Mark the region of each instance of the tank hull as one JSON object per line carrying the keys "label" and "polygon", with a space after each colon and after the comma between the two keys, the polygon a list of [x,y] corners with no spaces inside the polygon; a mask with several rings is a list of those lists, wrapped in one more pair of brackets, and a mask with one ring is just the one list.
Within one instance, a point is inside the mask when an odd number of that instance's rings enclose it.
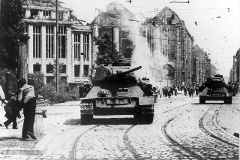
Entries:
{"label": "tank hull", "polygon": [[86,97],[82,99],[80,106],[81,106],[81,120],[82,124],[88,124],[92,122],[93,121],[93,117],[94,115],[98,116],[100,115],[104,116],[111,115],[133,115],[136,120],[141,123],[152,123],[154,116],[154,96],[143,96],[144,94],[138,86],[130,86],[125,93],[121,93],[122,96],[116,96],[115,94],[114,98],[110,93],[109,95],[111,96],[105,97],[99,97],[96,93],[103,88],[97,87],[93,87]]}

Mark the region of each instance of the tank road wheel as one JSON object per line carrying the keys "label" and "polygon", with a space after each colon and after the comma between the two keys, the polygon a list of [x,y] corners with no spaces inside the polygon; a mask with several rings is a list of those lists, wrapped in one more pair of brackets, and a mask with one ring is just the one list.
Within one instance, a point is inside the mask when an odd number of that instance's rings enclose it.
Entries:
{"label": "tank road wheel", "polygon": [[227,104],[232,104],[232,97],[227,97],[224,99],[224,103]]}
{"label": "tank road wheel", "polygon": [[141,121],[141,109],[140,111],[139,109],[135,111],[134,116],[135,121],[138,123]]}
{"label": "tank road wheel", "polygon": [[152,123],[154,118],[154,114],[143,114],[145,115],[141,115],[141,123],[144,124],[151,124]]}
{"label": "tank road wheel", "polygon": [[93,117],[93,115],[91,114],[81,114],[81,123],[82,125],[87,124],[88,124],[92,123]]}
{"label": "tank road wheel", "polygon": [[199,97],[199,103],[201,104],[205,104],[205,100],[204,97],[200,96]]}
{"label": "tank road wheel", "polygon": [[153,122],[154,116],[154,105],[147,105],[149,106],[144,106],[142,107],[141,116],[141,123],[144,124],[151,124]]}

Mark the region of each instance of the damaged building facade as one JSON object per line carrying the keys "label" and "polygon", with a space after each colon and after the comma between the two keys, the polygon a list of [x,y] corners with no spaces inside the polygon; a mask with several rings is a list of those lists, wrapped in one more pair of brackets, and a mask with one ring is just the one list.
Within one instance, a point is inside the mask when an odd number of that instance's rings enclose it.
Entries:
{"label": "damaged building facade", "polygon": [[[133,39],[139,39],[140,36],[147,44],[144,48],[148,48],[148,52],[144,49],[137,50],[144,53],[145,61],[148,61],[145,77],[146,76],[151,79],[154,84],[163,86],[182,85],[193,85],[195,81],[193,75],[193,56],[192,52],[194,40],[185,26],[184,21],[181,20],[176,13],[169,8],[167,6],[152,19],[148,19],[144,22],[137,22],[134,15],[124,7],[116,2],[112,2],[107,7],[107,12],[100,12],[98,16],[93,21],[91,24],[93,27],[94,36],[99,36],[102,30],[108,28],[113,35],[113,40],[116,45],[117,43],[117,50],[126,58],[130,58],[133,62],[133,53],[140,44]],[[128,45],[123,42],[127,40],[129,41]],[[140,56],[139,52],[135,56]],[[135,26],[140,27],[136,30]],[[138,61],[141,61],[140,57]]]}
{"label": "damaged building facade", "polygon": [[194,82],[193,77],[193,56],[192,51],[194,40],[190,33],[188,31],[183,20],[180,19],[176,13],[166,6],[165,8],[158,13],[153,19],[147,21],[145,26],[146,28],[146,35],[151,53],[151,58],[161,62],[161,59],[157,58],[159,53],[161,55],[160,58],[163,56],[167,58],[167,59],[160,69],[158,66],[152,66],[151,72],[156,72],[156,69],[160,71],[160,75],[157,80],[158,81],[163,82],[163,86],[173,86],[171,85],[179,86],[183,85],[187,86],[189,85],[193,85]]}
{"label": "damaged building facade", "polygon": [[[34,0],[28,0],[23,2],[24,16],[23,21],[26,25],[25,30],[25,35],[29,37],[27,42],[27,46],[25,55],[22,55],[24,63],[26,63],[26,68],[28,73],[33,73],[40,70],[44,75],[44,79],[45,83],[49,82],[55,78],[56,55],[58,52],[59,62],[59,72],[61,79],[65,79],[69,83],[79,83],[83,81],[87,78],[90,72],[92,65],[92,31],[90,26],[84,25],[73,15],[71,10],[67,8],[63,7],[59,4],[55,4],[55,0],[50,0],[46,1],[42,0],[38,1]],[[57,14],[58,18],[58,30],[56,28],[56,5],[58,6]],[[56,31],[58,31],[58,47],[56,41]]]}

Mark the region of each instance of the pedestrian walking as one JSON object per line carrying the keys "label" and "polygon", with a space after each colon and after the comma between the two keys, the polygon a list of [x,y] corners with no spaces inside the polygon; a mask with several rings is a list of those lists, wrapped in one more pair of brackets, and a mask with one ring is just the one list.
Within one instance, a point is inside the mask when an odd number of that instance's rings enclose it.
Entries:
{"label": "pedestrian walking", "polygon": [[172,94],[171,93],[171,88],[169,86],[167,89],[168,98],[170,98]]}
{"label": "pedestrian walking", "polygon": [[197,86],[195,88],[196,94],[198,97],[199,91],[199,87]]}
{"label": "pedestrian walking", "polygon": [[178,93],[178,88],[176,87],[175,86],[174,93],[176,97]]}
{"label": "pedestrian walking", "polygon": [[12,128],[13,129],[18,129],[17,124],[17,117],[20,118],[21,118],[20,114],[19,113],[19,107],[17,103],[17,96],[15,95],[14,97],[13,95],[7,103],[6,105],[5,103],[4,109],[6,113],[5,116],[8,119],[4,122],[4,126],[8,129],[8,126],[12,123],[13,123]]}
{"label": "pedestrian walking", "polygon": [[187,89],[188,88],[184,87],[184,95],[187,96]]}
{"label": "pedestrian walking", "polygon": [[34,87],[30,85],[26,84],[26,80],[23,78],[21,79],[20,79],[18,83],[19,91],[17,99],[20,103],[23,109],[24,115],[24,122],[22,132],[22,136],[23,140],[29,140],[30,138],[34,140],[36,140],[36,138],[34,134],[34,121],[35,117],[36,101]]}
{"label": "pedestrian walking", "polygon": [[154,97],[154,103],[157,103],[158,95],[157,89],[158,88],[154,87],[153,86],[152,93]]}
{"label": "pedestrian walking", "polygon": [[193,95],[193,88],[191,87],[189,87],[188,92],[189,92],[189,96],[192,97]]}

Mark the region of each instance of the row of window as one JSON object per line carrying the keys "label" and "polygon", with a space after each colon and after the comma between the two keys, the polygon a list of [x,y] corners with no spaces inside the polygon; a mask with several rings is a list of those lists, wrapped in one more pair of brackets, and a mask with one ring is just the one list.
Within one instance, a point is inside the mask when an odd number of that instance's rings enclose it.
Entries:
{"label": "row of window", "polygon": [[[80,65],[74,65],[74,77],[80,77]],[[46,67],[46,73],[54,73],[55,67],[54,69],[54,65],[50,64],[47,64]],[[41,70],[41,64],[34,64],[33,67],[33,71],[36,72],[40,72]],[[63,64],[59,65],[59,73],[65,73],[66,75],[66,65],[61,65]],[[84,71],[83,76],[88,76],[89,65],[84,65],[84,69],[83,67]]]}
{"label": "row of window", "polygon": [[[55,47],[54,40],[54,26],[46,26],[46,44],[42,44],[42,39],[41,26],[39,25],[33,25],[33,58],[41,58],[43,53],[42,52],[42,47],[40,46],[45,45],[46,47],[46,58],[54,58],[54,45]],[[89,34],[87,33],[83,33],[82,36],[83,36],[81,41],[81,38],[80,33],[74,33],[74,42],[73,40],[74,48],[74,59],[80,59],[80,54],[81,48],[83,46],[82,50],[84,54],[84,59],[89,60]],[[67,52],[66,43],[67,43],[66,38],[67,38],[66,33],[66,27],[64,26],[59,26],[58,31],[58,57],[61,58],[66,58],[66,50]],[[25,34],[27,34],[27,30],[26,28]],[[83,45],[81,46],[81,42]]]}
{"label": "row of window", "polygon": [[[39,16],[39,11],[41,10],[35,9],[30,9],[30,13],[29,17],[26,18],[30,18],[30,19],[35,17],[38,16]],[[44,10],[43,12],[43,16],[46,17],[51,17],[52,19],[51,15],[51,12],[53,11],[48,10]],[[58,19],[61,20],[64,18],[64,12],[58,11]],[[25,8],[23,13],[25,14],[22,16],[25,16],[26,12],[26,10]]]}

